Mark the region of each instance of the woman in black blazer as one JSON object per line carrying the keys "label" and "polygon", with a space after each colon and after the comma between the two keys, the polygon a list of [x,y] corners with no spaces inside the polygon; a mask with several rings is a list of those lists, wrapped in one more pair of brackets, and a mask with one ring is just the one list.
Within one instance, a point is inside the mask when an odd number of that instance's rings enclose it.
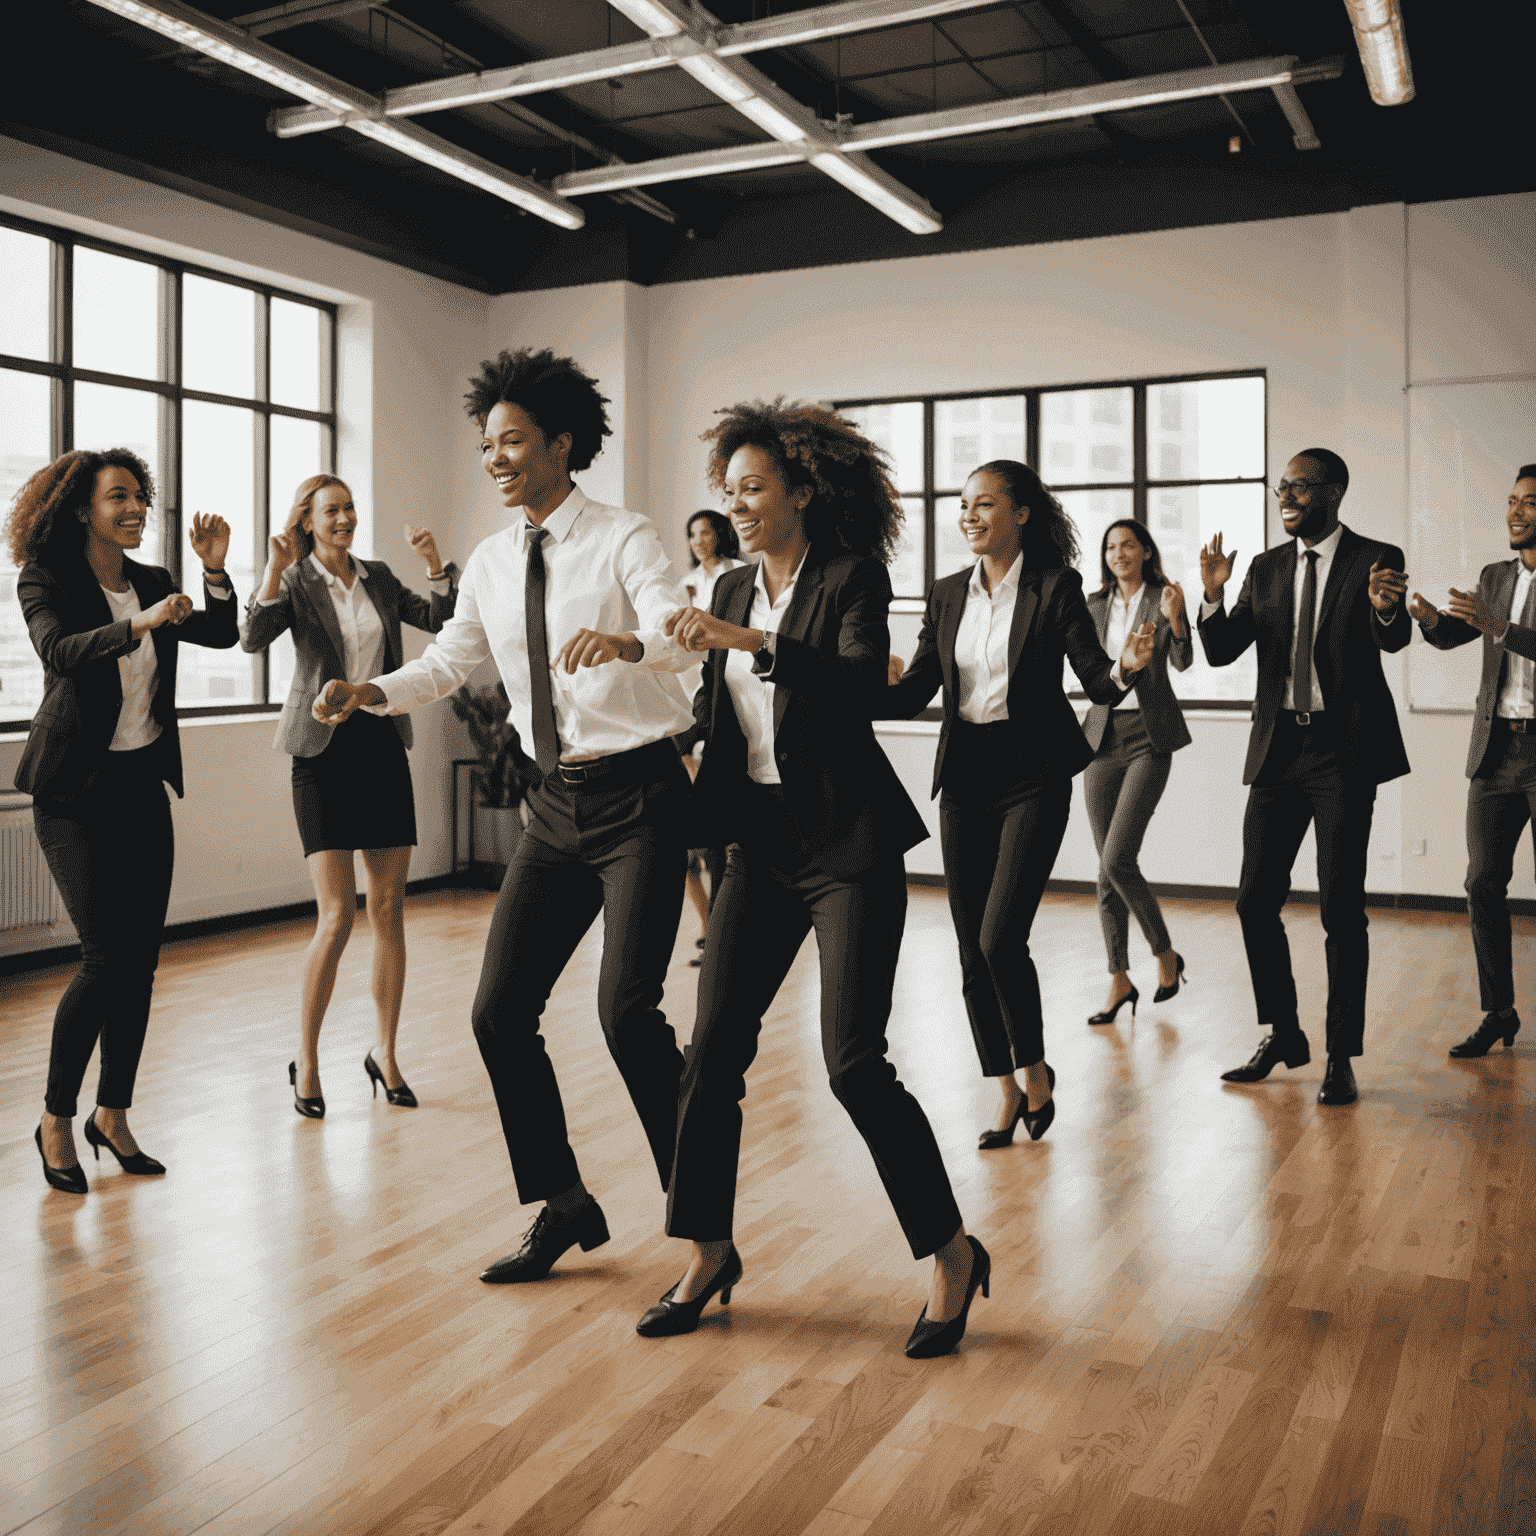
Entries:
{"label": "woman in black blazer", "polygon": [[238,641],[237,608],[223,566],[231,531],[222,517],[194,515],[189,539],[204,568],[205,609],[197,612],[168,571],[125,558],[140,546],[155,490],[149,469],[131,450],[72,451],[33,475],[18,492],[5,530],[11,555],[21,567],[16,590],[34,648],[43,663],[45,687],[15,777],[15,787],[32,795],[36,835],[79,938],[83,958],[55,1013],[45,1107],[36,1138],[48,1184],[69,1193],[88,1192],[75,1150],[71,1123],[92,1049],[101,1041],[97,1108],[83,1129],[99,1160],[104,1145],[129,1174],[163,1174],[164,1166],[141,1151],[126,1122],[147,1024],[172,876],[174,849],[166,782],[181,796],[183,783],[175,698],[178,649],[182,641],[223,649]]}
{"label": "woman in black blazer", "polygon": [[870,699],[885,680],[890,587],[886,568],[901,520],[879,451],[842,418],[818,406],[734,406],[711,433],[710,481],[721,489],[744,551],[762,561],[719,577],[710,613],[684,608],[667,625],[691,650],[709,653],[694,710],[707,744],[694,789],[701,843],[731,848],[701,972],[696,1022],[682,1081],[666,1231],[695,1244],[688,1272],[637,1325],[645,1337],[691,1331],[712,1294],[726,1301],[743,1270],[731,1238],[745,1081],[764,1016],[809,930],[815,930],[820,959],[823,1051],[832,1089],[865,1140],[915,1258],[936,1259],[929,1301],[905,1349],[915,1359],[946,1352],[960,1341],[975,1290],[986,1287],[991,1264],[984,1248],[966,1235],[930,1123],[887,1059],[885,1034],[907,901],[903,852],[928,834],[870,728]]}
{"label": "woman in black blazer", "polygon": [[[960,528],[978,563],[933,583],[913,662],[887,690],[877,712],[883,718],[913,717],[943,688],[943,721],[936,755],[933,794],[938,795],[946,886],[959,944],[965,1002],[983,1074],[998,1079],[1001,1096],[999,1121],[978,1138],[983,1151],[1008,1145],[1021,1119],[1033,1141],[1042,1137],[1054,1116],[1054,1072],[1045,1062],[1039,979],[1029,948],[1029,934],[1068,823],[1072,779],[1093,757],[1062,683],[1065,657],[1093,700],[1110,705],[1124,696],[1084,605],[1074,524],[1033,470],[1015,461],[993,461],[973,471],[962,492]],[[1130,636],[1116,668],[1129,686],[1151,652],[1152,628]]]}
{"label": "woman in black blazer", "polygon": [[287,630],[293,633],[296,664],[273,747],[291,756],[295,816],[317,903],[317,928],[307,951],[301,986],[301,1045],[288,1071],[296,1112],[310,1119],[325,1116],[318,1071],[318,1037],[357,910],[353,851],[361,851],[369,876],[368,911],[373,937],[372,991],[378,1018],[378,1042],[362,1062],[376,1097],[381,1085],[391,1106],[416,1107],[417,1101],[396,1063],[395,1048],[406,966],[403,903],[412,849],[416,841],[413,790],[406,750],[413,740],[408,716],[382,717],[359,711],[338,727],[317,722],[309,705],[332,677],[359,684],[403,664],[401,621],[436,634],[455,612],[454,571],[442,567],[431,531],[407,526],[406,537],[425,564],[433,592],[430,602],[403,585],[384,562],[358,559],[350,553],[358,518],[351,490],[337,476],[321,473],[300,483],[283,533],[272,537],[263,585],[250,602],[242,644],[247,652],[260,652]]}
{"label": "woman in black blazer", "polygon": [[1084,734],[1096,755],[1084,774],[1085,802],[1100,862],[1096,897],[1112,980],[1106,1009],[1089,1017],[1090,1025],[1110,1024],[1128,999],[1134,1016],[1140,993],[1128,976],[1128,915],[1133,913],[1159,967],[1159,983],[1153,1001],[1164,1002],[1179,992],[1185,961],[1174,949],[1156,897],[1139,871],[1138,858],[1147,827],[1168,781],[1173,753],[1192,740],[1168,678],[1168,662],[1182,672],[1193,663],[1193,643],[1181,587],[1167,578],[1152,533],[1136,519],[1122,519],[1107,527],[1101,545],[1101,588],[1088,598],[1088,609],[1107,655],[1116,656],[1127,633],[1154,624],[1153,653],[1137,688],[1118,705],[1094,704],[1083,723]]}

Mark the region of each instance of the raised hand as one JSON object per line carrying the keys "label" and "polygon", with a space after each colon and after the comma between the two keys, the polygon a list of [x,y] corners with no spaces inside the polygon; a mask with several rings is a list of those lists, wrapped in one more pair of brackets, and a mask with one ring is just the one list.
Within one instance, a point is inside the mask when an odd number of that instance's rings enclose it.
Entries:
{"label": "raised hand", "polygon": [[148,609],[132,617],[131,630],[135,636],[141,636],[166,624],[178,625],[193,612],[193,601],[187,594],[177,592],[169,595]]}
{"label": "raised hand", "polygon": [[634,633],[608,634],[582,628],[564,644],[551,662],[552,670],[558,670],[563,666],[567,674],[574,674],[579,667],[593,667],[617,660],[637,662],[643,657],[643,648]]}
{"label": "raised hand", "polygon": [[1407,573],[1381,567],[1378,561],[1371,568],[1368,591],[1369,600],[1379,612],[1385,613],[1395,608],[1407,591]]}
{"label": "raised hand", "polygon": [[1438,610],[1418,593],[1414,592],[1409,600],[1408,607],[1412,619],[1426,628],[1432,629],[1437,625],[1440,617]]}
{"label": "raised hand", "polygon": [[904,661],[900,656],[893,654],[888,657],[888,685],[893,686],[901,680],[904,673]]}
{"label": "raised hand", "polygon": [[213,570],[223,570],[231,537],[230,525],[221,516],[199,513],[193,515],[189,536],[191,545],[204,567]]}
{"label": "raised hand", "polygon": [[432,531],[426,528],[418,528],[408,523],[404,523],[404,535],[413,550],[426,564],[429,575],[440,572],[443,568]]}
{"label": "raised hand", "polygon": [[1226,583],[1232,575],[1238,550],[1223,551],[1223,535],[1218,531],[1209,543],[1200,550],[1200,572],[1206,600],[1212,603],[1219,602]]}
{"label": "raised hand", "polygon": [[1495,616],[1477,592],[1464,592],[1451,587],[1446,611],[1453,616],[1459,618],[1481,633],[1501,636],[1508,626],[1508,621]]}
{"label": "raised hand", "polygon": [[269,557],[268,574],[279,577],[283,570],[297,563],[301,556],[298,533],[295,527],[269,537]]}
{"label": "raised hand", "polygon": [[1155,625],[1149,622],[1129,634],[1119,660],[1122,678],[1138,672],[1150,662],[1154,647]]}
{"label": "raised hand", "polygon": [[1169,624],[1175,636],[1182,639],[1186,631],[1185,617],[1186,613],[1185,598],[1180,584],[1170,580],[1163,587],[1160,600],[1160,611]]}

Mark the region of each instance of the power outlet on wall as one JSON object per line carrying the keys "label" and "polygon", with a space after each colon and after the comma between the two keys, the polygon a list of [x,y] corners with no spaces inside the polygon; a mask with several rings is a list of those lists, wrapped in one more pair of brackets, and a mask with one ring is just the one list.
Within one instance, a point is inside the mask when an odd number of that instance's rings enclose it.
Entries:
{"label": "power outlet on wall", "polygon": [[1414,839],[1411,844],[1411,854],[1417,856],[1424,856],[1427,851],[1427,844],[1425,839]]}

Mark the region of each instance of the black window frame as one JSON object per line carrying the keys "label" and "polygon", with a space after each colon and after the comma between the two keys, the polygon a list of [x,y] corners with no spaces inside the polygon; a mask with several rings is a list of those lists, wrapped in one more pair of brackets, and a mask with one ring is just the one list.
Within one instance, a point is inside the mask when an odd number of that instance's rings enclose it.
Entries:
{"label": "black window frame", "polygon": [[[0,226],[51,240],[49,349],[54,359],[47,362],[0,353],[0,369],[50,378],[50,462],[74,447],[74,384],[85,383],[137,390],[167,400],[171,408],[159,413],[160,472],[156,510],[160,532],[158,560],[181,585],[183,576],[182,440],[184,403],[194,401],[251,410],[256,416],[254,570],[264,570],[272,518],[270,475],[271,420],[275,416],[320,423],[322,431],[324,471],[335,474],[337,442],[338,305],[261,281],[0,211]],[[154,266],[160,272],[157,321],[162,379],[153,380],[74,366],[74,254],[80,247]],[[256,308],[256,398],[247,398],[193,389],[182,384],[183,293],[186,276],[201,277],[254,292],[263,298]],[[274,297],[319,310],[326,317],[328,340],[321,350],[321,396],[330,408],[314,411],[269,400],[271,363],[270,306]],[[260,671],[262,702],[178,705],[178,719],[280,712],[282,700],[271,700],[271,652],[262,651]],[[31,719],[3,718],[4,702],[0,699],[0,733],[30,730]]]}
{"label": "black window frame", "polygon": [[[921,394],[913,393],[841,399],[831,402],[838,411],[854,411],[866,407],[922,403],[924,487],[921,496],[903,489],[904,499],[921,500],[923,515],[924,603],[936,577],[936,502],[958,495],[960,488],[940,487],[935,484],[935,408],[938,403],[1023,396],[1025,403],[1025,460],[1054,492],[1103,491],[1132,491],[1132,516],[1147,524],[1149,493],[1155,491],[1212,485],[1269,485],[1269,393],[1267,367],[1234,369]],[[1159,386],[1245,378],[1260,378],[1264,384],[1263,472],[1257,477],[1155,477],[1148,475],[1147,420],[1147,390]],[[1107,481],[1055,480],[1039,468],[1041,401],[1048,394],[1130,389],[1132,393],[1132,473],[1130,479]],[[1182,708],[1235,712],[1251,712],[1253,700],[1182,698]],[[1263,516],[1263,547],[1268,547],[1270,528],[1270,497],[1266,492]],[[1086,700],[1086,694],[1076,689],[1068,694],[1073,700]],[[939,718],[939,710],[929,709],[920,718]]]}

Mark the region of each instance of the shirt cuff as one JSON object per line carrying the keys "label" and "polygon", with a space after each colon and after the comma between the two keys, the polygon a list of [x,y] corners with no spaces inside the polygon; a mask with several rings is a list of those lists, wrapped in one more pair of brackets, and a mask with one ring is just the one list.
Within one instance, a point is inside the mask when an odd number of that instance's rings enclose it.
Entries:
{"label": "shirt cuff", "polygon": [[268,599],[262,598],[257,598],[257,606],[263,608],[277,605],[281,600],[281,598]]}
{"label": "shirt cuff", "polygon": [[224,584],[216,586],[205,582],[205,591],[214,598],[225,601],[232,600],[234,595],[232,586],[226,576]]}
{"label": "shirt cuff", "polygon": [[1372,611],[1377,621],[1385,626],[1395,622],[1397,611],[1401,604],[1401,599],[1398,603],[1385,613],[1378,609],[1372,604]]}
{"label": "shirt cuff", "polygon": [[1223,607],[1223,600],[1214,603],[1203,599],[1200,606],[1200,617],[1202,621],[1208,618]]}
{"label": "shirt cuff", "polygon": [[439,580],[429,581],[429,588],[434,596],[449,596],[452,590],[452,582],[450,577],[446,575]]}
{"label": "shirt cuff", "polygon": [[660,628],[632,631],[642,647],[642,658],[633,665],[648,671],[672,673],[682,673],[700,664],[702,657],[685,649],[676,638],[667,636]]}

